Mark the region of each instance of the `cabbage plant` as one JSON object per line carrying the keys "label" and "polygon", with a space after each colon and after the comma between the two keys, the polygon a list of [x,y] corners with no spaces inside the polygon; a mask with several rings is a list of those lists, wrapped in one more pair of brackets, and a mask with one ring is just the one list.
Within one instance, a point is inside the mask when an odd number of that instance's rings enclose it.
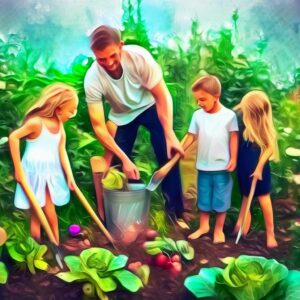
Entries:
{"label": "cabbage plant", "polygon": [[56,276],[67,282],[83,282],[83,293],[87,296],[94,297],[96,293],[101,300],[109,299],[106,293],[117,289],[118,283],[131,292],[137,292],[143,285],[139,277],[124,268],[127,262],[128,257],[124,255],[114,256],[109,250],[102,248],[93,248],[87,249],[81,252],[80,256],[66,256],[64,260],[70,271],[68,272],[59,272]]}
{"label": "cabbage plant", "polygon": [[29,237],[23,242],[17,241],[17,240],[6,242],[6,246],[9,254],[11,258],[22,265],[26,265],[31,273],[33,274],[37,273],[35,269],[46,270],[49,268],[48,263],[44,260],[44,256],[48,249],[46,245],[41,245],[36,242],[33,238]]}
{"label": "cabbage plant", "polygon": [[223,262],[228,265],[224,269],[216,267],[206,268],[202,268],[198,275],[189,276],[185,279],[184,286],[198,298],[210,297],[222,300],[236,299],[239,300],[257,300],[261,299],[268,300],[288,300],[299,299],[300,287],[300,271],[289,271],[287,267],[273,259],[267,259],[263,257],[242,255],[237,258],[229,257],[224,259]]}

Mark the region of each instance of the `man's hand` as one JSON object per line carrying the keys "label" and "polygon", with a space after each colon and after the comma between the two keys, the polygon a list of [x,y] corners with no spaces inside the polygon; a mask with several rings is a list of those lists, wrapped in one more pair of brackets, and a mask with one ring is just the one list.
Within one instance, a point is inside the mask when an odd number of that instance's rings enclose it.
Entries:
{"label": "man's hand", "polygon": [[182,146],[178,140],[174,133],[167,137],[166,135],[167,156],[169,158],[167,159],[171,159],[173,152],[177,152],[183,157],[184,155],[184,151]]}
{"label": "man's hand", "polygon": [[137,168],[132,161],[128,158],[122,161],[122,166],[124,174],[126,175],[128,179],[133,179],[137,180],[140,179],[140,175],[138,170]]}

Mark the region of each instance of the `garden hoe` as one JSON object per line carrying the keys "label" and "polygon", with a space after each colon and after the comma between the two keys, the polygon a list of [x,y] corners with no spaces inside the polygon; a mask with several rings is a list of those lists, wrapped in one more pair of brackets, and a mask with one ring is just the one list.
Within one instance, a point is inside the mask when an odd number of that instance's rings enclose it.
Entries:
{"label": "garden hoe", "polygon": [[63,269],[62,258],[61,260],[61,255],[58,248],[58,243],[55,237],[48,221],[43,211],[37,202],[33,193],[27,183],[22,183],[21,185],[26,196],[30,203],[30,204],[38,218],[52,244],[49,244],[49,246],[54,255],[56,261],[61,269]]}
{"label": "garden hoe", "polygon": [[[106,173],[110,166],[113,157],[113,153],[110,150],[106,149],[105,150],[103,157],[99,156],[95,156],[91,157],[90,161],[92,172],[94,185],[96,194],[97,204],[98,213],[103,222],[105,220],[104,205],[102,180],[105,173]],[[117,125],[111,121],[107,121],[106,126],[108,131],[112,137],[114,137],[117,129]]]}
{"label": "garden hoe", "polygon": [[[156,189],[160,184],[166,176],[178,161],[181,157],[182,156],[178,153],[176,153],[169,161],[158,170],[154,172],[147,186],[146,187],[147,190],[152,191],[156,190]],[[181,142],[182,146],[183,145],[187,137],[187,135],[185,135]],[[188,145],[183,149],[186,150],[188,149],[190,145]]]}
{"label": "garden hoe", "polygon": [[[146,189],[152,192],[153,191],[157,188],[166,176],[174,166],[179,160],[182,156],[178,153],[176,153],[169,161],[158,170],[154,172],[147,186],[146,185]],[[190,229],[190,228],[186,222],[182,219],[177,219],[176,222],[182,229]],[[185,146],[184,143],[187,139],[187,135],[185,135],[181,142],[181,143],[186,151],[189,148],[190,144],[189,144]],[[174,222],[173,219],[172,222]]]}
{"label": "garden hoe", "polygon": [[77,186],[75,186],[74,191],[76,194],[78,198],[88,213],[108,240],[109,240],[116,250],[116,248],[114,244],[114,240],[110,234],[97,216],[93,209],[92,208],[83,194]]}
{"label": "garden hoe", "polygon": [[247,217],[250,207],[254,194],[257,182],[257,179],[255,178],[253,178],[251,185],[250,191],[248,196],[245,211],[242,219],[242,223],[239,231],[237,236],[235,244],[238,244],[240,238],[242,234],[246,221]]}

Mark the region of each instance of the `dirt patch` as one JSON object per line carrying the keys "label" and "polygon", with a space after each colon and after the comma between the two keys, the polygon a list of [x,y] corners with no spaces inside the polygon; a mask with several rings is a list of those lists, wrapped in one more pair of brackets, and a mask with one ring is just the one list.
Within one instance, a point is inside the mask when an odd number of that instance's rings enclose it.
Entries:
{"label": "dirt patch", "polygon": [[[246,239],[241,239],[237,246],[234,237],[227,237],[225,244],[216,245],[212,243],[212,232],[197,240],[191,241],[192,246],[195,248],[195,258],[190,262],[184,262],[182,272],[175,277],[170,271],[155,266],[151,266],[151,271],[148,285],[135,294],[121,290],[109,294],[109,299],[123,300],[158,299],[171,300],[193,299],[183,285],[185,278],[190,275],[197,274],[202,267],[218,266],[222,267],[224,266],[220,259],[225,257],[232,256],[236,257],[242,254],[263,256],[269,258],[274,258],[283,263],[288,259],[290,251],[291,239],[288,228],[293,220],[295,211],[293,205],[293,201],[288,200],[282,206],[279,202],[274,204],[276,219],[276,235],[280,246],[274,250],[268,250],[265,246],[265,236],[264,232],[254,232]],[[32,275],[27,271],[18,270],[12,267],[12,263],[7,260],[6,264],[10,265],[8,284],[0,286],[0,300],[20,299],[25,300],[29,299],[46,300],[83,299],[83,294],[81,288],[81,283],[72,283],[68,284],[55,277],[54,275],[39,271],[36,275]],[[129,258],[128,263],[139,261],[146,263],[149,261],[149,257],[145,252],[142,245],[145,239],[141,236],[137,241],[128,245],[117,245],[117,250],[109,244],[101,233],[95,228],[90,228],[95,232],[94,237],[91,241],[91,246],[96,247],[103,247],[110,250],[115,254],[126,254]],[[175,240],[186,239],[190,231],[184,231],[174,226],[169,236]],[[71,252],[62,247],[61,248],[62,255],[79,254],[82,249]],[[64,242],[71,245],[76,241],[72,240]],[[196,218],[193,223],[195,227],[197,223]]]}

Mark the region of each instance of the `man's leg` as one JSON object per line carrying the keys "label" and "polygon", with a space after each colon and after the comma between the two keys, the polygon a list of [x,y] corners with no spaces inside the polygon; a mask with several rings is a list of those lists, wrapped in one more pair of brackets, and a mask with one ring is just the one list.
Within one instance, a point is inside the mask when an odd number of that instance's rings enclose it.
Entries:
{"label": "man's leg", "polygon": [[[160,167],[168,161],[167,155],[166,144],[163,128],[159,120],[155,106],[152,106],[142,114],[138,117],[141,124],[147,128],[150,132],[151,136],[151,142]],[[162,189],[164,197],[166,202],[165,205],[166,209],[169,214],[174,214],[178,217],[181,217],[183,212],[182,189],[179,168],[179,164],[177,163],[165,178],[162,183]]]}

